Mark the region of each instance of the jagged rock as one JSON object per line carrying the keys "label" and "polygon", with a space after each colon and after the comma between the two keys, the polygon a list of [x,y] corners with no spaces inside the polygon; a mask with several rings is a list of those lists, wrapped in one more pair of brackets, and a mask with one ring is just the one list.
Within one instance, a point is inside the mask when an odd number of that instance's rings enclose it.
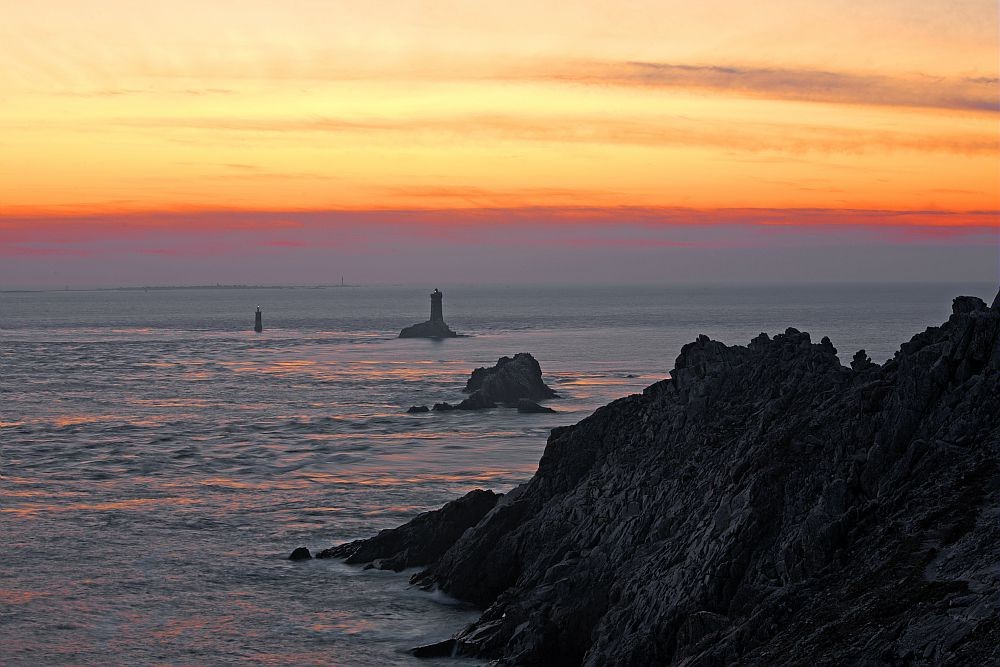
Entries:
{"label": "jagged rock", "polygon": [[304,547],[299,547],[294,549],[290,555],[289,560],[295,561],[312,559],[312,556],[308,548]]}
{"label": "jagged rock", "polygon": [[407,411],[408,414],[425,413],[431,410],[426,406],[411,406]]}
{"label": "jagged rock", "polygon": [[876,365],[867,354],[864,349],[860,349],[855,354],[850,365],[853,371],[862,372],[874,368]]}
{"label": "jagged rock", "polygon": [[[513,358],[501,357],[495,366],[478,368],[473,371],[464,389],[471,396],[454,405],[444,402],[435,404],[432,409],[437,412],[457,410],[476,410],[494,408],[500,403],[518,407],[520,412],[556,412],[538,405],[535,401],[558,397],[556,393],[544,383],[540,366],[533,356],[527,353],[518,353]],[[525,401],[525,409],[520,409],[520,402]]]}
{"label": "jagged rock", "polygon": [[478,393],[488,400],[499,403],[515,404],[521,399],[536,401],[559,397],[556,393],[543,382],[540,365],[531,354],[521,352],[512,357],[501,357],[493,367],[482,367],[474,369],[463,391],[474,394]]}
{"label": "jagged rock", "polygon": [[487,491],[476,489],[436,510],[423,513],[398,528],[383,530],[374,537],[343,544],[317,553],[317,558],[344,558],[348,564],[369,564],[378,569],[399,571],[411,567],[429,564],[437,558],[457,540],[465,530],[479,522],[496,504],[502,495]]}
{"label": "jagged rock", "polygon": [[526,399],[520,399],[516,405],[518,413],[555,413],[555,409],[540,405],[533,401]]}
{"label": "jagged rock", "polygon": [[964,296],[954,298],[952,308],[953,314],[965,314],[984,311],[987,310],[986,303],[977,297]]}
{"label": "jagged rock", "polygon": [[1000,664],[1000,349],[1000,310],[980,307],[981,301],[961,298],[946,324],[915,335],[888,363],[861,371],[843,368],[830,344],[812,344],[808,335],[791,328],[776,337],[758,336],[747,347],[726,345],[703,336],[683,348],[670,378],[604,407],[576,425],[553,430],[534,478],[511,492],[412,581],[484,607],[482,618],[453,637],[455,652],[506,665],[601,665]]}

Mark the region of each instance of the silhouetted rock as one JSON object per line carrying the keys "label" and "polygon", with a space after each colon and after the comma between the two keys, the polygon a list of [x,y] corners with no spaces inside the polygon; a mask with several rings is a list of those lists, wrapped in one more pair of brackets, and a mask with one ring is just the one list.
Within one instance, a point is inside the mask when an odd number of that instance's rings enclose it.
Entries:
{"label": "silhouetted rock", "polygon": [[404,328],[399,335],[400,338],[443,338],[456,337],[459,335],[448,328],[447,324],[428,321]]}
{"label": "silhouetted rock", "polygon": [[492,367],[481,367],[474,370],[466,384],[464,391],[482,395],[486,399],[499,403],[516,404],[519,399],[526,399],[536,401],[558,397],[556,393],[543,382],[540,365],[530,353],[518,353],[512,358],[504,356]]}
{"label": "silhouetted rock", "polygon": [[312,559],[312,556],[308,548],[304,547],[299,547],[294,549],[290,555],[289,560],[295,561]]}
{"label": "silhouetted rock", "polygon": [[[511,358],[502,356],[494,367],[480,367],[473,371],[464,390],[472,394],[456,405],[445,402],[435,404],[432,409],[436,412],[443,412],[457,410],[477,410],[495,408],[499,402],[509,406],[518,406],[520,412],[556,412],[538,405],[535,400],[554,398],[558,395],[543,382],[541,370],[537,361],[529,353],[520,353]],[[520,409],[520,401],[526,401],[524,409]]]}
{"label": "silhouetted rock", "polygon": [[419,413],[424,413],[429,412],[429,408],[426,406],[411,406],[406,412],[412,414]]}
{"label": "silhouetted rock", "polygon": [[427,321],[404,328],[399,334],[399,338],[441,338],[456,337],[458,334],[450,330],[443,318],[443,311],[442,302],[443,294],[436,288],[431,295],[431,318]]}
{"label": "silhouetted rock", "polygon": [[842,367],[831,345],[811,343],[809,335],[792,329],[773,337],[759,335],[747,346],[728,346],[704,336],[683,348],[670,378],[604,407],[574,426],[553,429],[534,478],[512,491],[413,581],[484,607],[481,619],[454,636],[454,651],[507,665],[831,665],[1000,664],[1000,343],[1000,309],[986,309],[979,299],[959,298],[947,323],[912,337],[886,364],[859,371]]}
{"label": "silhouetted rock", "polygon": [[516,405],[518,413],[555,413],[555,409],[540,405],[533,401],[526,399],[520,399]]}
{"label": "silhouetted rock", "polygon": [[868,356],[865,350],[862,349],[855,353],[850,365],[853,370],[860,372],[868,370],[876,366]]}
{"label": "silhouetted rock", "polygon": [[433,411],[472,410],[488,409],[497,407],[495,403],[487,399],[477,392],[455,405],[446,402],[438,403],[433,406]]}
{"label": "silhouetted rock", "polygon": [[373,538],[355,541],[324,550],[317,554],[317,558],[344,558],[348,564],[369,564],[379,569],[400,571],[409,567],[425,565],[436,559],[458,539],[464,531],[478,522],[495,506],[501,495],[488,491],[476,489],[436,510],[422,513],[409,522],[397,528],[384,530]]}
{"label": "silhouetted rock", "polygon": [[417,647],[411,650],[411,654],[419,658],[452,657],[455,649],[456,643],[454,639],[449,639],[435,643]]}

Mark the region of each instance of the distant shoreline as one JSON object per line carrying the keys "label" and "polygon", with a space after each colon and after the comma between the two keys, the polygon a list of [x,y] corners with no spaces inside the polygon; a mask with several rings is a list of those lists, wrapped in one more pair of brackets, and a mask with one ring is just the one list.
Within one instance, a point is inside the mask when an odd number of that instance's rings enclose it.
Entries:
{"label": "distant shoreline", "polygon": [[124,292],[149,291],[200,290],[256,290],[260,289],[279,290],[309,290],[339,288],[360,288],[364,285],[346,284],[312,285],[232,285],[203,285],[181,286],[135,286],[113,287],[77,288],[3,289],[0,293],[39,293],[62,292]]}

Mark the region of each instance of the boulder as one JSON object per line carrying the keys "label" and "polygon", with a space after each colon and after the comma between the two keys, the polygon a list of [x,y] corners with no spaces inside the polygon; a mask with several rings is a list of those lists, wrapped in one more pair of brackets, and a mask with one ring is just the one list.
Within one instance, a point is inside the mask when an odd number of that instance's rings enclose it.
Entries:
{"label": "boulder", "polygon": [[422,413],[426,413],[431,410],[426,406],[411,406],[406,412],[410,414]]}
{"label": "boulder", "polygon": [[518,413],[555,413],[555,409],[540,405],[533,401],[526,399],[520,399],[516,405]]}
{"label": "boulder", "polygon": [[288,559],[293,561],[308,560],[313,558],[308,548],[304,547],[299,547],[294,549],[288,558]]}
{"label": "boulder", "polygon": [[536,401],[559,397],[556,393],[543,382],[540,365],[531,354],[521,352],[512,357],[501,357],[493,367],[482,367],[474,369],[463,391],[474,394],[478,393],[490,401],[515,405],[520,398]]}

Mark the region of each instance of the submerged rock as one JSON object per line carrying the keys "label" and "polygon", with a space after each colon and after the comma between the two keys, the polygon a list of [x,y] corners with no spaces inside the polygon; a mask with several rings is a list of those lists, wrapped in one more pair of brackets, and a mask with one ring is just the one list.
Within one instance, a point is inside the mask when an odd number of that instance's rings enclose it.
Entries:
{"label": "submerged rock", "polygon": [[426,413],[430,411],[429,407],[425,406],[411,406],[406,412],[412,414],[421,413]]}
{"label": "submerged rock", "polygon": [[304,547],[299,547],[294,549],[288,558],[288,559],[293,561],[306,560],[312,559],[312,556],[308,548]]}
{"label": "submerged rock", "polygon": [[887,364],[851,370],[842,366],[831,343],[812,344],[809,335],[792,329],[773,337],[759,336],[748,346],[728,346],[704,336],[683,348],[670,378],[604,407],[574,426],[553,429],[534,478],[511,492],[412,581],[484,607],[483,617],[454,637],[453,651],[506,665],[601,665],[1000,664],[1000,369],[1000,308],[962,297],[947,322],[915,336]]}
{"label": "submerged rock", "polygon": [[516,405],[518,413],[555,413],[555,409],[540,405],[533,401],[526,399],[520,399]]}
{"label": "submerged rock", "polygon": [[465,530],[479,522],[496,504],[501,495],[493,492],[476,489],[462,497],[446,504],[439,509],[423,513],[398,528],[383,530],[374,537],[343,544],[320,552],[316,558],[344,558],[348,564],[369,564],[378,569],[400,571],[409,567],[425,565],[435,560],[459,538]]}

